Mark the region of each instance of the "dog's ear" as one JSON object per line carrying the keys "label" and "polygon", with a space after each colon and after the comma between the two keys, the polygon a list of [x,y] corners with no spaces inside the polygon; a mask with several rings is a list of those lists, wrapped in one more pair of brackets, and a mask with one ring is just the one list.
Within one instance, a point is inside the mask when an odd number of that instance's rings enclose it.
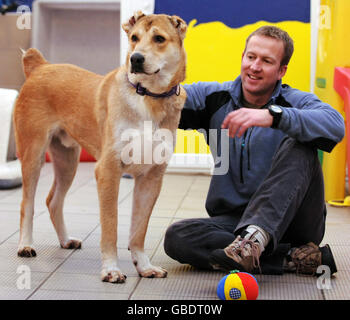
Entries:
{"label": "dog's ear", "polygon": [[179,17],[175,15],[174,15],[170,17],[169,18],[174,27],[178,30],[181,40],[184,40],[186,33],[187,29],[187,25],[185,21]]}
{"label": "dog's ear", "polygon": [[145,16],[146,16],[142,11],[138,11],[134,13],[134,14],[126,23],[122,24],[122,27],[124,31],[128,34],[131,29],[136,23],[138,20]]}

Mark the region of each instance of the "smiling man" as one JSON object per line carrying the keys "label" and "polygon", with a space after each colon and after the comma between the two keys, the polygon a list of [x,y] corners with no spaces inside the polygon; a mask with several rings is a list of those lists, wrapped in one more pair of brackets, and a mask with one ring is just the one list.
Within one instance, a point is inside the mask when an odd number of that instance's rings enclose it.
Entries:
{"label": "smiling man", "polygon": [[217,269],[226,271],[236,269],[253,273],[281,274],[285,271],[316,275],[318,266],[327,265],[332,273],[336,272],[336,265],[329,245],[320,246],[325,230],[326,211],[322,170],[317,155],[317,149],[330,152],[344,136],[344,120],[338,112],[312,94],[293,89],[281,81],[286,72],[289,61],[293,53],[293,41],[285,31],[273,26],[263,26],[248,37],[242,57],[241,74],[236,80],[223,83],[211,82],[201,82],[184,86],[187,94],[187,100],[181,116],[180,128],[185,129],[217,130],[217,140],[210,147],[215,149],[214,155],[222,153],[221,135],[229,135],[229,170],[224,174],[217,174],[217,162],[207,196],[206,207],[209,217],[200,219],[185,219],[170,226],[166,232],[164,247],[167,254],[182,263],[187,263],[202,269]]}
{"label": "smiling man", "polygon": [[[242,56],[241,74],[243,94],[245,99],[256,105],[263,105],[269,100],[276,85],[276,82],[282,79],[286,72],[288,63],[292,53],[293,43],[287,38],[285,38],[286,44],[282,41],[275,38],[264,35],[259,36],[259,32],[255,35],[253,35],[248,38],[246,48]],[[289,49],[285,53],[285,47]]]}

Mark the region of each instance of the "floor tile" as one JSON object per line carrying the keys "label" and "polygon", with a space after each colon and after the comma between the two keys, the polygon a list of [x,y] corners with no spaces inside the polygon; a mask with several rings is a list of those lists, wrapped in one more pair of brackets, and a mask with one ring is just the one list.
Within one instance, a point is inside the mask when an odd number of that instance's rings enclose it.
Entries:
{"label": "floor tile", "polygon": [[46,290],[40,289],[31,296],[29,300],[126,300],[129,298],[130,294],[127,293],[125,294],[105,292],[89,292],[76,290],[76,291],[52,290]]}
{"label": "floor tile", "polygon": [[59,273],[57,272],[52,275],[42,286],[41,288],[45,290],[72,291],[76,291],[78,288],[78,291],[92,292],[113,293],[122,293],[124,294],[131,293],[134,289],[139,280],[139,277],[128,277],[125,283],[121,284],[117,284],[102,282],[100,279],[100,273],[96,274],[79,274]]}
{"label": "floor tile", "polygon": [[[118,205],[118,262],[120,267],[128,276],[125,284],[102,283],[100,279],[101,263],[100,240],[101,234],[98,199],[94,171],[95,163],[81,163],[78,168],[77,175],[67,195],[64,210],[66,225],[70,235],[83,240],[81,250],[65,250],[60,247],[45,202],[53,180],[52,164],[46,163],[41,171],[35,203],[34,229],[33,236],[37,257],[28,259],[16,257],[19,238],[20,205],[23,189],[0,190],[0,299],[67,300],[128,300],[217,300],[216,289],[218,283],[225,273],[219,272],[200,271],[190,266],[173,260],[165,254],[163,246],[164,237],[167,227],[173,223],[182,219],[208,216],[205,210],[205,201],[211,177],[203,175],[193,175],[165,174],[161,192],[150,219],[145,241],[145,251],[153,264],[164,267],[169,272],[166,279],[150,279],[140,278],[131,260],[131,255],[128,246],[132,209],[134,179],[121,178]],[[286,273],[282,276],[255,275],[259,286],[259,300],[350,300],[350,208],[338,208],[327,206],[328,210],[326,232],[322,244],[329,243],[336,261],[338,272],[331,278],[304,277]],[[18,271],[23,269],[29,270],[31,279],[30,288],[20,290],[17,282],[21,275]]]}

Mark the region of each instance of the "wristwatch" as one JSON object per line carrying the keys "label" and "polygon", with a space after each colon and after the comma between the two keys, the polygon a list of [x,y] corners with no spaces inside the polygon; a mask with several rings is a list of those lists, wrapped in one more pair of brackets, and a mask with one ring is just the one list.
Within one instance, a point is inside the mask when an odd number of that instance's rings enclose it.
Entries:
{"label": "wristwatch", "polygon": [[268,108],[269,112],[273,117],[273,122],[271,126],[271,128],[277,128],[281,119],[282,114],[283,112],[282,108],[276,105],[270,105]]}

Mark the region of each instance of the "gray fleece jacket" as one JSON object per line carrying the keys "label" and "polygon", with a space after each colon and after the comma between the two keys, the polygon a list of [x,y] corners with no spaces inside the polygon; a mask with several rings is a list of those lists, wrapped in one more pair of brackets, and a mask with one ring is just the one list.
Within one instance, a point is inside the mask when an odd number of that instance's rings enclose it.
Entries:
{"label": "gray fleece jacket", "polygon": [[269,171],[273,157],[281,141],[287,136],[291,137],[313,148],[329,152],[341,141],[344,135],[344,120],[340,113],[329,105],[321,101],[313,94],[294,89],[285,84],[278,82],[269,102],[263,107],[266,108],[271,104],[279,105],[283,110],[282,117],[277,129],[257,127],[249,128],[242,137],[229,138],[224,130],[221,130],[221,124],[228,113],[243,107],[240,75],[236,80],[222,83],[214,82],[200,82],[189,85],[184,85],[187,95],[187,99],[181,117],[179,128],[184,129],[196,129],[205,135],[215,162],[215,168],[206,201],[206,209],[210,216],[225,214],[232,212],[235,208],[246,205]]}

